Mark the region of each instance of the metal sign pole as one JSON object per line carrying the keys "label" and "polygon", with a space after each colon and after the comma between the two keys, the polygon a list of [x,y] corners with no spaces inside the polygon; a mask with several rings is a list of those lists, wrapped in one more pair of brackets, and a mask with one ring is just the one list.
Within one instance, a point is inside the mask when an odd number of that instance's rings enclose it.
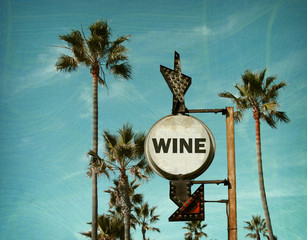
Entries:
{"label": "metal sign pole", "polygon": [[226,127],[227,149],[227,159],[228,179],[229,183],[228,188],[229,211],[228,218],[228,240],[237,240],[237,221],[236,198],[236,184],[235,161],[235,147],[234,124],[234,114],[233,107],[227,107],[226,110],[227,110],[226,117]]}

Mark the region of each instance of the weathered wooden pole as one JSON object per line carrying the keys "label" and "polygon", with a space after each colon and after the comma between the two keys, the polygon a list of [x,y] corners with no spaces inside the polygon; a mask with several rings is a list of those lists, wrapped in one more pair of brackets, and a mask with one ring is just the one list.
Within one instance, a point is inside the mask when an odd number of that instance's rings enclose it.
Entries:
{"label": "weathered wooden pole", "polygon": [[236,198],[236,184],[235,161],[235,146],[234,123],[234,112],[233,107],[227,107],[226,120],[226,128],[227,150],[227,161],[228,179],[229,183],[228,188],[228,198],[229,202],[228,207],[228,240],[237,240],[237,221]]}

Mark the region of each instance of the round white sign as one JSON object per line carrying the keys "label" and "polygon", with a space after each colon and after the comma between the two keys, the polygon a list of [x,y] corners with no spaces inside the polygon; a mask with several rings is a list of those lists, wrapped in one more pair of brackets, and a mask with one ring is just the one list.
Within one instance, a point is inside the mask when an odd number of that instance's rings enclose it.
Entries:
{"label": "round white sign", "polygon": [[202,174],[210,165],[214,157],[215,151],[215,140],[209,128],[201,121],[193,116],[181,115],[170,115],[161,119],[153,125],[146,136],[145,145],[145,155],[149,164],[154,171],[161,176],[169,180],[182,179],[192,179]]}

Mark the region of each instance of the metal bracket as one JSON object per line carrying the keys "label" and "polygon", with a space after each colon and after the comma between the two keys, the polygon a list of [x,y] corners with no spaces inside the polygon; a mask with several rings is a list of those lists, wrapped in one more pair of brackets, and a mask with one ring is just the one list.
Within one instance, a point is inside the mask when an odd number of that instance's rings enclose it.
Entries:
{"label": "metal bracket", "polygon": [[226,179],[222,180],[202,180],[198,181],[192,180],[191,181],[192,186],[194,184],[216,184],[218,185],[222,183],[225,185],[223,186],[227,186],[229,185],[229,181]]}
{"label": "metal bracket", "polygon": [[187,107],[185,113],[213,113],[217,114],[218,113],[222,113],[222,115],[226,115],[227,111],[226,109],[187,109]]}

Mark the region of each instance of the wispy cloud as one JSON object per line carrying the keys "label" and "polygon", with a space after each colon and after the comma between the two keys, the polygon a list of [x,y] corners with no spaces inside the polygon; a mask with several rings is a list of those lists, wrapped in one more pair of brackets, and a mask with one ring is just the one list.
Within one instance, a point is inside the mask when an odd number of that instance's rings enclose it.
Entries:
{"label": "wispy cloud", "polygon": [[216,36],[220,37],[223,35],[233,34],[243,29],[254,22],[258,19],[272,10],[272,7],[267,8],[256,6],[252,7],[250,6],[247,12],[241,10],[237,12],[227,16],[222,16],[218,24],[212,24],[210,25],[206,24],[199,26],[194,27],[192,33],[206,36]]}
{"label": "wispy cloud", "polygon": [[110,101],[114,98],[116,98],[121,101],[129,102],[133,103],[142,102],[148,102],[148,101],[143,95],[143,93],[138,90],[135,85],[132,81],[128,81],[117,79],[119,80],[113,81],[112,81],[110,85],[109,84],[110,89],[109,93],[105,94],[105,98],[106,96]]}
{"label": "wispy cloud", "polygon": [[[142,92],[139,91],[133,82],[122,80],[121,79],[115,80],[113,79],[108,85],[108,91],[104,88],[100,88],[99,96],[98,101],[102,99],[107,102],[115,100],[121,102],[134,104],[142,102],[143,103],[148,103],[148,101]],[[82,88],[83,90],[79,98],[83,102],[82,107],[82,111],[79,118],[90,118],[92,115],[92,90],[91,85],[87,84],[83,84]]]}
{"label": "wispy cloud", "polygon": [[56,71],[55,64],[59,56],[63,53],[62,49],[49,47],[45,52],[41,53],[34,57],[32,67],[33,65],[33,69],[27,72],[23,75],[17,76],[19,83],[15,85],[15,90],[14,88],[16,94],[24,90],[43,87],[54,84],[58,81],[57,80],[65,78],[65,79],[70,78],[70,74],[62,74],[59,78],[60,73]]}
{"label": "wispy cloud", "polygon": [[70,173],[62,177],[61,180],[63,181],[71,179],[77,176],[85,175],[85,172],[83,171],[80,171],[76,172]]}
{"label": "wispy cloud", "polygon": [[84,108],[82,108],[82,110],[80,114],[80,118],[88,118],[92,116],[92,92],[90,86],[87,84],[86,86],[84,83],[82,88],[83,90],[79,98],[83,103]]}
{"label": "wispy cloud", "polygon": [[212,36],[216,35],[220,35],[231,32],[233,31],[235,27],[237,22],[236,19],[233,19],[231,18],[225,22],[226,23],[215,27],[210,27],[206,25],[196,26],[192,31],[195,35]]}

